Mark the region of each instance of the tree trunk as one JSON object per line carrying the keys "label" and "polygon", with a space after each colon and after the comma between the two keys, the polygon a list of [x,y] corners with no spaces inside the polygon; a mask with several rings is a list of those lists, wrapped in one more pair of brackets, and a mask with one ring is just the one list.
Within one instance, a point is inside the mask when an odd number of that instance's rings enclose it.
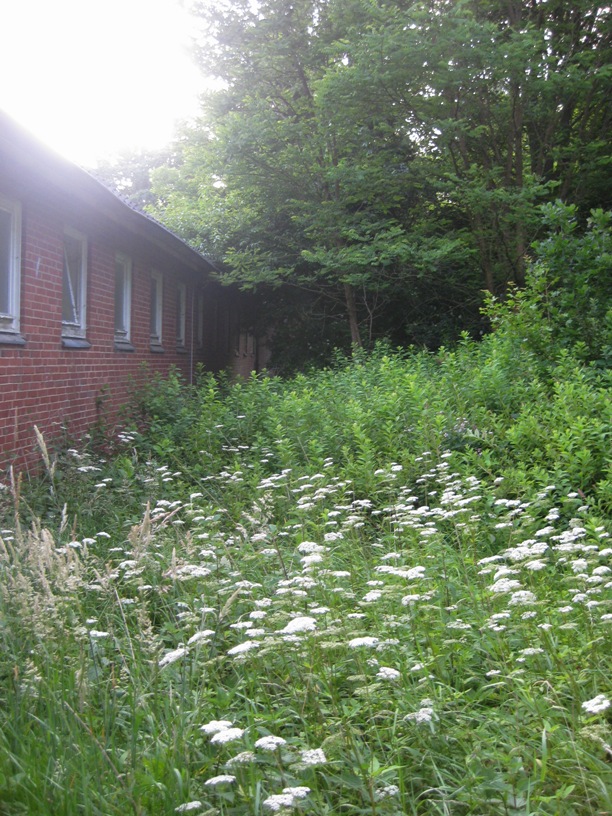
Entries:
{"label": "tree trunk", "polygon": [[358,323],[356,301],[353,287],[349,283],[344,283],[344,291],[351,335],[351,343],[353,348],[362,348],[362,343]]}

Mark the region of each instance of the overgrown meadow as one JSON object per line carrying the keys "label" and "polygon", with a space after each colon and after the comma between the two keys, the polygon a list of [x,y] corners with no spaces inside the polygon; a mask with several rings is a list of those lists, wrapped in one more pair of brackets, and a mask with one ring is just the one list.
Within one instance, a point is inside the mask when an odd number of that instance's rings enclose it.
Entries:
{"label": "overgrown meadow", "polygon": [[490,337],[435,354],[385,351],[289,380],[263,378],[232,385],[206,377],[193,389],[175,379],[150,385],[104,452],[90,443],[51,453],[39,439],[44,473],[38,480],[7,479],[0,494],[3,516],[0,546],[0,814],[109,816],[131,814],[488,814],[606,814],[612,811],[612,574],[609,374],[566,351],[538,346],[543,337],[516,297]]}

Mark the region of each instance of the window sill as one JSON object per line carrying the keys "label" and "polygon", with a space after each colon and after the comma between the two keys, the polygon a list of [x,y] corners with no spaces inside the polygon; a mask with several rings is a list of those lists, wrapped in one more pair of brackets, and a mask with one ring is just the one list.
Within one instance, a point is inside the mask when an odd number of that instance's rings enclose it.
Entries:
{"label": "window sill", "polygon": [[150,350],[152,353],[161,354],[165,353],[163,346],[159,344],[151,343],[150,346]]}
{"label": "window sill", "polygon": [[91,343],[84,338],[68,337],[62,337],[62,347],[68,349],[87,349],[91,348]]}
{"label": "window sill", "polygon": [[0,331],[0,345],[22,346],[26,346],[26,340],[21,334],[17,333],[6,332]]}
{"label": "window sill", "polygon": [[187,348],[183,345],[177,345],[176,349],[177,353],[182,354],[187,354]]}
{"label": "window sill", "polygon": [[124,352],[134,352],[135,348],[133,344],[127,340],[121,339],[115,339],[114,343],[114,347],[115,351]]}

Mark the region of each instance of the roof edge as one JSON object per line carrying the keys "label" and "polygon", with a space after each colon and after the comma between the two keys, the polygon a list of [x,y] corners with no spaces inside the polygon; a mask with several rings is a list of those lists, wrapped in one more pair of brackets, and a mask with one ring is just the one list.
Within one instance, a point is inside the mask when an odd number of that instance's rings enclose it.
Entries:
{"label": "roof edge", "polygon": [[216,273],[220,272],[213,263],[159,221],[137,209],[113,191],[86,169],[60,155],[7,114],[0,109],[0,155],[4,154],[61,192],[68,192],[73,195],[85,206],[96,210],[114,224],[153,244],[195,271],[206,273]]}

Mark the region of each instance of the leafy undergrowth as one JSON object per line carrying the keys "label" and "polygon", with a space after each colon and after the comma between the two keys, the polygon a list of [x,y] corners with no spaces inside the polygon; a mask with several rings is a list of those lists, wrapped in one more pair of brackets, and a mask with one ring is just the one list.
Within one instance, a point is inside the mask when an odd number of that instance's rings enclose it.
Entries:
{"label": "leafy undergrowth", "polygon": [[206,379],[192,391],[172,379],[146,394],[147,433],[123,432],[113,455],[104,460],[82,449],[69,449],[55,463],[40,439],[48,475],[29,486],[15,480],[3,490],[4,527],[0,532],[0,814],[268,814],[441,814],[487,816],[602,814],[611,812],[612,769],[612,545],[610,541],[610,402],[603,374],[581,367],[566,354],[550,366],[511,338],[496,335],[483,344],[404,359],[389,353],[290,381],[256,380],[231,387]]}

